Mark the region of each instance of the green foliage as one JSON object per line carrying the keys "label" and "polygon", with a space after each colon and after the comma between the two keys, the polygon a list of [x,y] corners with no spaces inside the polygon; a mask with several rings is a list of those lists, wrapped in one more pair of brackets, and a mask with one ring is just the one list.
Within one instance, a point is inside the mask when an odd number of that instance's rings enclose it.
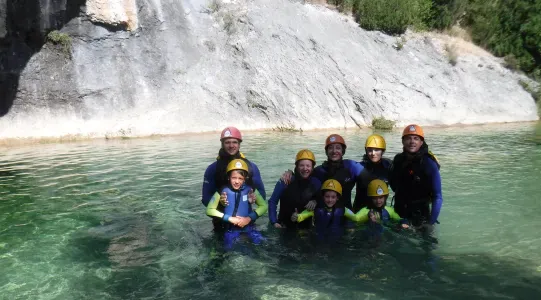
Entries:
{"label": "green foliage", "polygon": [[541,1],[521,0],[470,0],[464,12],[464,25],[470,29],[473,41],[489,50],[498,56],[505,57],[506,67],[513,69],[520,69],[536,79],[541,79]]}
{"label": "green foliage", "polygon": [[396,123],[395,121],[389,120],[382,116],[383,117],[378,117],[373,119],[372,122],[372,126],[374,129],[385,130],[390,130],[394,128]]}
{"label": "green foliage", "polygon": [[403,34],[409,26],[413,26],[417,29],[426,29],[431,16],[431,12],[432,4],[431,0],[357,0],[354,6],[354,14],[361,27],[368,30],[379,30],[391,34]]}
{"label": "green foliage", "polygon": [[66,33],[62,33],[56,30],[49,32],[47,36],[47,41],[52,43],[56,45],[61,45],[64,53],[68,55],[71,55],[72,45],[72,41],[71,37],[67,34]]}

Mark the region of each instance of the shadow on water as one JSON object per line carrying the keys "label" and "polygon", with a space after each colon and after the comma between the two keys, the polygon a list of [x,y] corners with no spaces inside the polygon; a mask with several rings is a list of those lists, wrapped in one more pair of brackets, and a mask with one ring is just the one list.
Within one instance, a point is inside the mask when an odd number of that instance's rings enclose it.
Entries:
{"label": "shadow on water", "polygon": [[85,272],[84,276],[72,283],[72,290],[80,294],[75,296],[102,295],[107,293],[109,299],[163,299],[166,290],[163,281],[164,275],[158,263],[162,246],[158,237],[162,230],[154,225],[150,217],[130,216],[121,216],[117,215],[100,218],[93,218],[92,227],[77,233],[71,240],[71,246],[67,248],[63,260],[79,263],[87,270],[95,270],[91,272]]}
{"label": "shadow on water", "polygon": [[33,0],[12,1],[0,2],[6,6],[0,8],[2,10],[6,9],[5,31],[6,33],[4,37],[0,36],[0,118],[8,113],[12,106],[18,90],[20,74],[24,69],[26,65],[33,55],[40,50],[46,41],[46,36],[50,31],[61,28],[72,19],[78,16],[80,12],[80,7],[85,4],[85,0],[51,0],[45,1]]}

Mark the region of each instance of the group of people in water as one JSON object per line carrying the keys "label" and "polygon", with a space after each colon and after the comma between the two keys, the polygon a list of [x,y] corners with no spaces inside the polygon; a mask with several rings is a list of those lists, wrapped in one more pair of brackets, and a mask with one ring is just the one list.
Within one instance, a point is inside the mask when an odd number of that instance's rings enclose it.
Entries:
{"label": "group of people in water", "polygon": [[[240,131],[234,127],[228,127],[223,130],[220,137],[221,147],[216,160],[205,171],[202,192],[202,203],[206,208],[207,215],[211,217],[216,232],[223,232],[225,249],[230,249],[241,235],[246,235],[255,243],[260,243],[264,238],[255,226],[255,221],[268,211],[269,223],[276,228],[286,230],[314,230],[318,236],[337,236],[346,228],[354,227],[355,223],[366,224],[380,232],[387,226],[395,224],[399,228],[410,228],[430,233],[437,221],[443,201],[438,159],[429,150],[422,128],[414,123],[405,127],[402,133],[403,152],[396,155],[392,161],[383,157],[386,149],[386,141],[382,136],[375,134],[369,136],[365,143],[365,154],[360,162],[344,158],[347,146],[343,136],[332,134],[326,138],[324,148],[328,159],[318,167],[313,152],[307,149],[300,150],[296,155],[294,171],[286,171],[278,181],[267,205],[265,188],[257,165],[246,158],[239,150],[243,139]],[[393,203],[389,205],[389,186],[394,192]],[[352,191],[355,186],[356,194],[352,202]]]}

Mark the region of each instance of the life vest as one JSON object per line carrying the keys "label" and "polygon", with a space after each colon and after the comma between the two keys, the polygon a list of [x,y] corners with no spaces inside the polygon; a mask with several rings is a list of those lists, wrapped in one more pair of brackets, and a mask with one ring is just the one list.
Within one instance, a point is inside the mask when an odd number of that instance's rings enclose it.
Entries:
{"label": "life vest", "polygon": [[345,207],[336,207],[336,204],[333,208],[323,207],[318,207],[314,212],[314,221],[317,233],[321,233],[338,230],[343,228],[345,223]]}
{"label": "life vest", "polygon": [[356,186],[356,194],[352,210],[355,214],[357,212],[362,208],[368,206],[370,203],[370,199],[367,195],[367,187],[370,182],[375,179],[379,179],[389,184],[390,169],[392,165],[392,161],[386,158],[382,158],[381,162],[376,164],[373,163],[366,158],[360,163],[364,168],[357,179]]}
{"label": "life vest", "polygon": [[300,223],[294,222],[291,221],[291,216],[295,211],[302,212],[309,201],[315,198],[318,192],[317,188],[313,184],[311,178],[305,179],[300,179],[300,176],[295,176],[295,179],[286,188],[283,192],[280,198],[280,211],[278,217],[279,222],[283,224],[288,228],[310,228],[312,221],[312,217]]}
{"label": "life vest", "polygon": [[[228,205],[223,208],[223,213],[234,217],[237,216],[247,217],[252,211],[252,205],[250,204],[248,195],[251,189],[251,187],[245,184],[238,190],[233,190],[229,185],[221,189],[219,192],[221,195],[224,191],[227,196]],[[230,224],[229,229],[241,229],[231,224]]]}

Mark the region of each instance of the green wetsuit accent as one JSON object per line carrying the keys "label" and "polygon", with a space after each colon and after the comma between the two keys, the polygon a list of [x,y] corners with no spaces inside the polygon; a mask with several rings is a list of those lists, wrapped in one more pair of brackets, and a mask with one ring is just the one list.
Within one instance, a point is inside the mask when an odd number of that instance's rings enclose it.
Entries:
{"label": "green wetsuit accent", "polygon": [[[223,218],[225,214],[217,209],[220,202],[220,193],[216,192],[209,203],[207,207],[206,213],[208,216],[222,218]],[[257,189],[254,193],[256,197],[256,203],[258,207],[254,210],[258,218],[267,211],[268,207],[266,202]],[[224,221],[229,221],[227,220],[224,219]],[[246,217],[245,215],[241,217]]]}
{"label": "green wetsuit accent", "polygon": [[[361,211],[360,211],[356,214],[355,214],[349,209],[348,208],[344,208],[344,217],[345,217],[350,220],[356,222],[360,222],[361,218],[362,218]],[[314,211],[311,211],[305,210],[299,214],[298,213],[298,217],[297,222],[301,222],[309,218],[314,216]]]}
{"label": "green wetsuit accent", "polygon": [[[369,213],[371,209],[367,207],[364,207],[356,214],[359,215],[359,223],[367,223],[369,220]],[[381,210],[386,210],[388,214],[390,219],[394,221],[400,222],[402,219],[394,210],[393,208],[388,206],[384,206]]]}

